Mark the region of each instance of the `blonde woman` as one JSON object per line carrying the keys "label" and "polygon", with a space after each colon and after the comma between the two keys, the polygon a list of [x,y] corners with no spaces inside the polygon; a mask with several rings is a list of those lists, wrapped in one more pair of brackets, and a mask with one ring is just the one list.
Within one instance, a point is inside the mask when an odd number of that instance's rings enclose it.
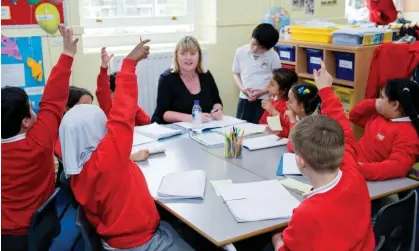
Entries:
{"label": "blonde woman", "polygon": [[203,112],[202,117],[204,122],[214,119],[219,120],[222,118],[222,103],[217,86],[211,73],[203,68],[202,50],[198,42],[194,37],[186,36],[177,43],[174,54],[174,58],[172,68],[167,70],[161,74],[158,87],[157,106],[152,118],[152,122],[156,122],[160,124],[164,124],[178,122],[190,122],[192,118],[191,114],[193,105],[195,100],[199,100]]}

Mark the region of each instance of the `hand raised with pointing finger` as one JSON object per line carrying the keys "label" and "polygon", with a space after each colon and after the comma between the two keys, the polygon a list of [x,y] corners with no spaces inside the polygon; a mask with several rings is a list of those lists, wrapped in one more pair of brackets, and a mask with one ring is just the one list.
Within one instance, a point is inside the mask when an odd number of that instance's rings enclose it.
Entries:
{"label": "hand raised with pointing finger", "polygon": [[321,68],[317,71],[318,70],[314,70],[313,74],[316,85],[319,90],[327,87],[331,87],[333,82],[333,78],[327,71],[325,65],[323,61],[321,61]]}
{"label": "hand raised with pointing finger", "polygon": [[137,62],[145,58],[149,55],[149,49],[150,49],[148,45],[146,45],[146,44],[151,41],[149,39],[141,41],[131,52],[130,52],[126,58],[129,59],[131,59],[137,61]]}
{"label": "hand raised with pointing finger", "polygon": [[60,33],[63,38],[63,53],[69,56],[74,57],[77,52],[77,44],[79,40],[78,38],[74,39],[73,36],[73,29],[71,28],[67,28],[62,25],[60,25],[59,24],[58,29]]}

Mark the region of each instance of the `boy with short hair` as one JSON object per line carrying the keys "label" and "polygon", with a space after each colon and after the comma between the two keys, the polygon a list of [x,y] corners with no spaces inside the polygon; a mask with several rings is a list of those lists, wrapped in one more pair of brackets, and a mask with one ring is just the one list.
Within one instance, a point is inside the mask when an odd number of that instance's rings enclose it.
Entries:
{"label": "boy with short hair", "polygon": [[314,76],[322,101],[321,109],[323,115],[314,115],[303,118],[291,131],[290,138],[295,149],[297,165],[301,173],[308,178],[313,186],[313,190],[303,195],[305,199],[294,211],[288,226],[282,233],[275,234],[272,239],[272,243],[276,251],[323,251],[328,250],[351,251],[371,251],[375,249],[375,244],[371,220],[371,207],[368,189],[364,177],[358,172],[354,148],[355,140],[348,118],[345,116],[342,105],[331,89],[333,79],[326,70],[322,61],[322,67],[319,72],[315,71]]}
{"label": "boy with short hair", "polygon": [[55,167],[53,157],[54,145],[58,134],[58,130],[69,95],[69,83],[73,59],[77,51],[77,45],[78,39],[73,39],[73,30],[58,26],[63,38],[63,51],[57,63],[52,70],[47,82],[40,104],[40,110],[37,117],[33,111],[28,96],[23,89],[15,87],[6,87],[1,89],[1,113],[2,117],[1,128],[1,160],[2,164],[1,173],[1,235],[2,249],[9,250],[27,250],[27,233],[31,218],[39,206],[53,193],[55,185]]}
{"label": "boy with short hair", "polygon": [[272,71],[281,67],[280,59],[278,53],[272,49],[278,41],[279,37],[278,31],[270,24],[263,23],[259,25],[253,30],[252,37],[249,44],[239,47],[236,51],[233,64],[233,74],[234,80],[240,90],[240,94],[237,111],[237,118],[245,120],[249,122],[257,124],[263,113],[261,101],[268,96],[266,87],[269,82]]}

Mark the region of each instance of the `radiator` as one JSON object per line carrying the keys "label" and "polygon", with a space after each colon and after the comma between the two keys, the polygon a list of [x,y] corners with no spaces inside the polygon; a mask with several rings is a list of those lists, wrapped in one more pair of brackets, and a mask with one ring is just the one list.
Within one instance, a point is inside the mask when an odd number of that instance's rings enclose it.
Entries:
{"label": "radiator", "polygon": [[[140,61],[136,69],[138,88],[139,86],[139,97],[138,101],[140,106],[148,113],[150,117],[152,116],[156,107],[157,93],[158,85],[158,81],[161,73],[171,67],[172,63],[173,55],[173,51],[163,51],[159,52],[151,52],[147,59]],[[116,55],[111,62],[110,67],[111,72],[119,71],[121,67],[123,59],[126,57]],[[204,65],[206,65],[206,53],[203,51]]]}

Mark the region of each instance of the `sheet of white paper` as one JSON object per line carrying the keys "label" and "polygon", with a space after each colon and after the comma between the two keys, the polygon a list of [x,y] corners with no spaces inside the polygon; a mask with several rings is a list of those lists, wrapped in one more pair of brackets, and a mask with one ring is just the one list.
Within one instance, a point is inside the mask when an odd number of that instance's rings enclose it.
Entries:
{"label": "sheet of white paper", "polygon": [[134,132],[133,139],[133,146],[141,145],[144,144],[149,143],[155,141],[154,139],[150,138]]}
{"label": "sheet of white paper", "polygon": [[244,135],[242,136],[247,136],[261,133],[265,132],[266,128],[265,125],[256,124],[250,123],[243,123],[232,126],[229,126],[212,130],[212,131],[220,134],[223,135],[230,133],[233,127],[244,131]]}
{"label": "sheet of white paper", "polygon": [[170,137],[181,133],[181,130],[177,130],[160,125],[156,123],[151,124],[143,126],[139,126],[135,127],[134,131],[139,134],[156,139],[160,139]]}
{"label": "sheet of white paper", "polygon": [[291,153],[284,153],[283,158],[283,175],[294,175],[301,174],[301,173],[298,168],[296,160],[295,154]]}
{"label": "sheet of white paper", "polygon": [[25,77],[24,64],[2,64],[1,67],[1,86],[8,86],[21,87],[25,86]]}
{"label": "sheet of white paper", "polygon": [[208,147],[214,147],[224,145],[225,141],[224,136],[221,135],[217,133],[211,132],[207,133],[200,134],[196,133],[191,133],[190,137],[194,140]]}
{"label": "sheet of white paper", "polygon": [[269,126],[271,129],[271,130],[276,131],[282,131],[282,128],[279,116],[270,116],[272,117],[267,117],[267,121]]}
{"label": "sheet of white paper", "polygon": [[253,182],[243,183],[239,183],[227,185],[223,185],[218,187],[220,194],[223,198],[224,201],[237,200],[256,197],[270,197],[272,193],[276,190],[282,190],[282,192],[289,192],[276,180],[266,180],[268,181]]}
{"label": "sheet of white paper", "polygon": [[288,178],[278,181],[284,186],[287,188],[292,190],[300,194],[306,193],[310,191],[312,187],[311,185],[301,182],[291,178]]}
{"label": "sheet of white paper", "polygon": [[206,175],[204,171],[200,170],[192,170],[188,171],[173,173],[169,174],[163,177],[158,192],[158,196],[164,198],[176,199],[193,198],[202,198],[204,197],[206,182]]}
{"label": "sheet of white paper", "polygon": [[256,150],[285,145],[287,144],[289,140],[287,138],[283,138],[279,139],[278,136],[274,135],[268,135],[266,136],[259,137],[255,138],[245,139],[243,141],[243,146],[248,149],[251,150]]}
{"label": "sheet of white paper", "polygon": [[220,196],[220,193],[218,187],[225,185],[227,185],[232,184],[232,180],[230,179],[226,179],[228,180],[212,180],[210,181],[215,191],[217,196]]}
{"label": "sheet of white paper", "polygon": [[208,122],[199,124],[195,124],[188,122],[184,122],[174,123],[186,129],[193,129],[195,132],[202,133],[202,130],[216,128],[220,128],[233,125],[244,123],[246,121],[229,116],[223,116],[223,119],[218,121],[217,120],[213,120]]}

